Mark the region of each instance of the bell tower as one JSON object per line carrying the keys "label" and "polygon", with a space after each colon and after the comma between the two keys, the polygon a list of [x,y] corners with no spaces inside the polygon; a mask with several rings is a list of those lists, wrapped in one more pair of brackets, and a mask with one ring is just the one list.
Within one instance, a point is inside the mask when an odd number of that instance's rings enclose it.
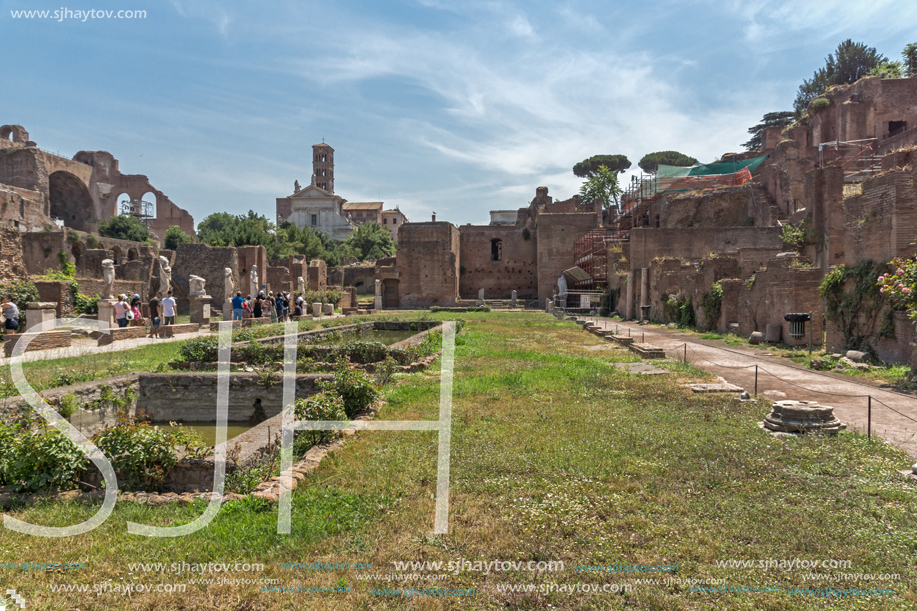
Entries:
{"label": "bell tower", "polygon": [[324,143],[313,145],[313,183],[320,188],[332,194],[334,193],[334,163],[333,159],[334,149],[323,142]]}

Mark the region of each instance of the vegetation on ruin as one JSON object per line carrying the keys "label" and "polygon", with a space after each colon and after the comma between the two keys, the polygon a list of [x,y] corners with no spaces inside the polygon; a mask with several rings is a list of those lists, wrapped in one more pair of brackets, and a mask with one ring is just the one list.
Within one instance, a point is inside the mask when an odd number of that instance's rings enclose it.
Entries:
{"label": "vegetation on ruin", "polygon": [[193,243],[193,237],[187,234],[178,226],[172,224],[166,231],[164,238],[164,249],[174,250],[180,243]]}
{"label": "vegetation on ruin", "polygon": [[147,242],[150,238],[149,230],[136,216],[130,215],[119,215],[106,220],[104,219],[99,222],[99,235],[111,238],[140,242]]}
{"label": "vegetation on ruin", "polygon": [[20,322],[24,319],[28,303],[40,301],[40,297],[37,289],[34,283],[28,278],[24,278],[12,283],[0,285],[0,295],[10,294],[12,302],[16,304],[20,314]]}
{"label": "vegetation on ruin", "polygon": [[811,243],[815,240],[815,232],[810,228],[809,221],[809,217],[807,217],[796,225],[789,224],[785,224],[781,227],[780,234],[781,241],[789,247],[798,250],[802,249],[806,244]]}
{"label": "vegetation on ruin", "polygon": [[600,170],[603,166],[616,175],[622,173],[631,167],[631,163],[625,155],[596,155],[579,162],[573,166],[573,172],[577,177],[584,178],[592,178],[599,174]]}
{"label": "vegetation on ruin", "polygon": [[886,57],[878,52],[874,47],[870,47],[863,43],[855,43],[850,38],[839,44],[836,50],[825,59],[825,66],[815,71],[812,78],[806,80],[800,85],[794,103],[794,107],[797,117],[801,116],[811,102],[823,94],[832,86],[846,84],[851,84],[868,75],[870,71],[886,61]]}
{"label": "vegetation on ruin", "polygon": [[742,145],[747,151],[757,151],[762,149],[763,143],[763,135],[766,129],[772,127],[786,127],[793,123],[795,115],[794,111],[778,111],[764,114],[760,123],[748,129],[748,133],[751,134],[751,138]]}
{"label": "vegetation on ruin", "polygon": [[711,330],[715,328],[720,316],[724,293],[722,286],[720,282],[714,282],[711,286],[710,292],[703,295],[701,299],[701,307],[704,314],[704,320],[707,329]]}
{"label": "vegetation on ruin", "polygon": [[863,259],[852,266],[842,265],[834,267],[827,273],[819,289],[824,302],[826,319],[833,322],[843,333],[846,349],[862,350],[871,354],[875,354],[872,344],[878,338],[874,331],[878,317],[886,303],[876,279],[885,271],[885,264]]}
{"label": "vegetation on ruin", "polygon": [[655,174],[659,164],[681,167],[686,166],[691,166],[697,164],[698,160],[692,157],[676,151],[662,151],[645,154],[637,164],[645,172],[651,174]]}
{"label": "vegetation on ruin", "polygon": [[906,311],[912,321],[917,322],[917,260],[913,258],[897,258],[889,263],[890,271],[886,271],[879,276],[876,281],[880,293],[896,308]]}
{"label": "vegetation on ruin", "polygon": [[[5,529],[0,534],[1,562],[81,562],[92,556],[93,581],[129,582],[137,578],[124,563],[128,549],[132,562],[264,562],[265,572],[244,577],[279,579],[281,584],[348,585],[355,591],[341,595],[264,593],[258,584],[190,585],[185,593],[147,593],[142,597],[73,592],[66,606],[83,609],[261,609],[317,606],[331,610],[404,607],[405,600],[370,595],[370,588],[394,585],[357,579],[358,570],[306,571],[283,567],[282,562],[373,563],[372,573],[390,574],[393,561],[474,559],[561,560],[566,570],[547,576],[557,583],[623,584],[645,575],[575,571],[575,565],[678,564],[677,579],[722,579],[727,586],[778,586],[785,588],[861,587],[857,582],[806,582],[804,572],[718,567],[717,561],[780,558],[851,559],[851,573],[898,573],[901,579],[882,583],[894,596],[863,596],[854,601],[858,610],[909,610],[917,593],[915,484],[896,472],[911,465],[910,457],[877,439],[846,431],[835,437],[773,438],[756,426],[769,409],[767,401],[740,403],[730,396],[693,394],[680,386],[697,373],[684,365],[663,376],[631,375],[610,365],[615,361],[635,359],[627,351],[596,349],[606,343],[574,326],[539,313],[468,314],[467,332],[457,338],[453,406],[449,535],[432,535],[438,439],[435,434],[412,431],[361,431],[309,473],[293,494],[291,535],[277,535],[277,505],[253,498],[227,502],[207,528],[180,538],[148,538],[127,534],[127,521],[168,526],[188,523],[202,515],[207,501],[156,507],[119,501],[106,525],[80,537],[41,540]],[[822,607],[833,603],[780,593],[692,592],[690,587],[643,582],[624,595],[569,596],[560,592],[499,593],[497,584],[544,584],[544,572],[461,572],[436,583],[436,587],[477,589],[477,596],[453,600],[414,597],[414,606],[474,609],[731,609],[766,610]],[[439,413],[439,369],[403,376],[383,392],[386,402],[377,416],[384,420],[437,420]],[[9,515],[32,523],[61,526],[86,520],[99,509],[99,503],[44,502],[8,510]],[[46,584],[85,583],[80,572],[23,571],[16,574],[16,589],[28,592],[30,608],[53,608],[60,600]]]}
{"label": "vegetation on ruin", "polygon": [[613,204],[617,205],[618,199],[622,192],[618,179],[618,174],[605,166],[600,166],[595,174],[588,179],[581,187],[579,194],[582,202],[587,203],[591,203],[595,201],[600,201],[603,208],[608,208]]}

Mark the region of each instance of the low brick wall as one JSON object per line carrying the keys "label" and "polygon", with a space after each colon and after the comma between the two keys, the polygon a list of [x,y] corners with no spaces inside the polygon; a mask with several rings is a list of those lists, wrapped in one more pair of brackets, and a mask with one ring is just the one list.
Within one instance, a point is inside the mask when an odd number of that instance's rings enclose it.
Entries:
{"label": "low brick wall", "polygon": [[185,323],[187,324],[167,325],[160,326],[159,331],[159,335],[162,337],[172,337],[177,334],[194,333],[200,331],[200,324],[196,323]]}
{"label": "low brick wall", "polygon": [[[216,397],[218,372],[201,372],[184,374],[168,373],[157,374],[147,373],[139,374],[139,390],[138,407],[153,421],[213,422],[216,417]],[[282,411],[282,378],[278,374],[273,385],[265,387],[260,384],[258,375],[254,373],[231,373],[229,388],[229,421],[245,421],[251,418],[259,401],[267,416],[272,417]],[[331,375],[299,375],[296,381],[296,398],[305,398],[318,392],[317,380],[330,379]]]}
{"label": "low brick wall", "polygon": [[71,334],[70,330],[56,330],[37,333],[23,333],[13,334],[7,333],[5,336],[4,350],[7,357],[11,356],[15,345],[24,338],[29,338],[29,343],[26,352],[56,348],[71,347]]}
{"label": "low brick wall", "polygon": [[97,341],[98,346],[102,346],[109,345],[116,341],[143,338],[147,335],[149,328],[145,326],[130,326],[123,328],[113,328],[109,333],[101,334]]}

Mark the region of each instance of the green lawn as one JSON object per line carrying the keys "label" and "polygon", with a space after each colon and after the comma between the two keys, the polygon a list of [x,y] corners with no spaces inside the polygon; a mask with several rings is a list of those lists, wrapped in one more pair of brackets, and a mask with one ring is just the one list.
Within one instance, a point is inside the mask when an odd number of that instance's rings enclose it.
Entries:
{"label": "green lawn", "polygon": [[[85,569],[59,572],[3,570],[6,584],[28,599],[28,609],[232,609],[599,609],[680,610],[913,609],[917,603],[917,485],[896,473],[914,461],[878,440],[846,432],[835,438],[776,439],[756,427],[769,408],[764,402],[740,403],[733,397],[691,395],[681,384],[704,375],[682,364],[665,376],[633,376],[610,365],[614,360],[635,360],[626,350],[589,348],[607,344],[570,323],[559,323],[546,314],[470,313],[456,349],[453,407],[449,535],[432,536],[438,443],[433,432],[361,431],[300,484],[294,497],[292,535],[276,535],[277,507],[251,499],[226,504],[208,528],[191,535],[170,539],[148,539],[127,534],[126,521],[166,525],[187,523],[203,513],[203,505],[150,507],[119,503],[107,523],[88,534],[66,539],[44,539],[0,531],[0,562],[84,562]],[[280,586],[352,587],[349,593],[267,592],[258,584],[188,585],[185,593],[104,594],[51,592],[51,584],[185,584],[193,575],[129,570],[133,563],[264,563],[264,573],[213,573],[212,579],[278,579]],[[368,574],[389,575],[396,561],[455,561],[564,561],[563,572],[459,570],[442,580],[407,582],[415,588],[468,588],[474,596],[373,595],[372,589],[405,587],[404,583],[359,578]],[[437,419],[439,411],[439,362],[426,372],[401,377],[386,391],[387,403],[378,417],[393,420]],[[816,569],[822,574],[898,573],[895,581],[806,580],[806,570],[717,567],[717,561],[792,560],[796,558],[851,561],[846,569]],[[8,512],[17,518],[44,525],[66,525],[87,519],[99,505],[44,503]],[[845,597],[789,594],[791,588],[891,588],[890,595]],[[678,565],[675,573],[579,572],[576,565]],[[691,580],[720,580],[730,588],[776,587],[781,593],[691,592]],[[282,563],[372,563],[372,570],[314,570],[282,568]],[[575,584],[629,588],[627,592],[569,594],[558,590]],[[507,585],[534,586],[533,592],[501,592]],[[638,583],[667,577],[670,583]]]}

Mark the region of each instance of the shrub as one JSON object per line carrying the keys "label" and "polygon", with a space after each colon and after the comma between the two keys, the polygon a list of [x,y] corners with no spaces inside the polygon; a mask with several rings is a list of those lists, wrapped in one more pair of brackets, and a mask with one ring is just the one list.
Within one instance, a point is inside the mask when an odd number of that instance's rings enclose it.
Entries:
{"label": "shrub", "polygon": [[182,345],[178,355],[177,360],[191,362],[215,362],[218,358],[218,337],[214,336],[208,336],[189,340]]}
{"label": "shrub", "polygon": [[387,348],[383,343],[372,341],[355,341],[340,346],[335,351],[336,361],[345,358],[353,362],[362,364],[375,363],[379,362],[385,359],[387,355]]}
{"label": "shrub", "polygon": [[703,296],[701,302],[701,306],[704,313],[705,323],[708,330],[712,330],[716,325],[721,313],[721,308],[723,300],[723,290],[722,286],[719,282],[715,282],[711,287],[711,291]]}
{"label": "shrub", "polygon": [[80,406],[79,400],[77,398],[73,393],[68,393],[60,398],[59,413],[64,419],[68,418],[78,410]]}
{"label": "shrub", "polygon": [[337,393],[343,400],[345,413],[350,419],[377,400],[380,395],[380,390],[374,383],[370,375],[356,367],[347,360],[340,360],[336,368],[333,379],[329,381],[323,381],[319,383],[321,390]]}
{"label": "shrub", "polygon": [[[318,393],[306,399],[297,399],[294,405],[294,414],[298,420],[317,421],[340,421],[349,419],[343,399],[336,391],[328,389]],[[325,431],[314,430],[310,431],[299,431],[297,437],[308,441],[309,446],[304,448],[301,444],[294,444],[294,453],[302,453],[309,447],[333,438],[335,431]]]}
{"label": "shrub", "polygon": [[831,100],[827,98],[823,97],[818,97],[811,101],[810,106],[811,116],[814,116],[823,111],[827,109],[831,104]]}
{"label": "shrub", "polygon": [[93,437],[93,441],[108,457],[119,476],[119,484],[126,484],[126,488],[139,488],[145,490],[157,490],[161,488],[166,476],[179,461],[176,446],[182,447],[187,458],[199,458],[206,454],[208,449],[200,436],[192,431],[176,426],[167,431],[136,420],[127,419],[115,426],[103,429]]}
{"label": "shrub", "polygon": [[16,304],[20,311],[20,316],[24,315],[26,311],[28,303],[39,301],[40,297],[37,289],[35,285],[31,280],[25,279],[21,279],[14,283],[0,286],[0,295],[9,293],[12,297],[12,301]]}
{"label": "shrub", "polygon": [[391,382],[398,371],[398,365],[392,356],[387,356],[384,360],[376,364],[374,375],[374,380],[377,386],[383,386]]}
{"label": "shrub", "polygon": [[88,249],[98,249],[100,246],[100,242],[98,238],[93,234],[87,234],[86,239],[86,245]]}
{"label": "shrub", "polygon": [[25,431],[13,436],[8,429],[5,433],[3,458],[4,480],[18,491],[35,492],[47,490],[70,489],[75,487],[77,476],[88,465],[88,460],[76,445],[60,432],[54,429],[32,431]]}

